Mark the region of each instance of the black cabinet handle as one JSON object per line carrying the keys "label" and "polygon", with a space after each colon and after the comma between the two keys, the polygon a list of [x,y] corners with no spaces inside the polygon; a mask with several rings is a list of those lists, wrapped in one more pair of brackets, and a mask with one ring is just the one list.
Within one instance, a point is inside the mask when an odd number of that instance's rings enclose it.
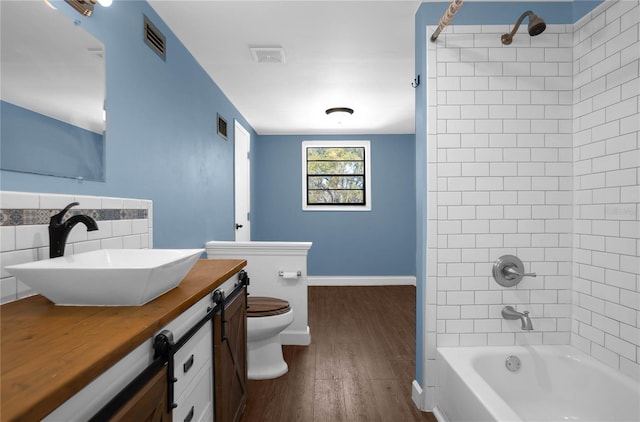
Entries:
{"label": "black cabinet handle", "polygon": [[188,360],[183,364],[183,370],[185,374],[190,370],[194,363],[194,355],[192,354]]}
{"label": "black cabinet handle", "polygon": [[184,417],[184,422],[191,422],[192,418],[193,420],[194,412],[194,406],[192,406],[189,412],[185,418]]}

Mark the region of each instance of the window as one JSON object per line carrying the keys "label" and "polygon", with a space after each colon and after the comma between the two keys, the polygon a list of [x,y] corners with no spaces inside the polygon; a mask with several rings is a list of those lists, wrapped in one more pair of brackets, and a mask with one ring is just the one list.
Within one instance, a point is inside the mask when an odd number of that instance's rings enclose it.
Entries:
{"label": "window", "polygon": [[371,210],[371,188],[370,141],[303,141],[302,146],[303,183],[302,194],[303,210],[323,210],[366,211]]}

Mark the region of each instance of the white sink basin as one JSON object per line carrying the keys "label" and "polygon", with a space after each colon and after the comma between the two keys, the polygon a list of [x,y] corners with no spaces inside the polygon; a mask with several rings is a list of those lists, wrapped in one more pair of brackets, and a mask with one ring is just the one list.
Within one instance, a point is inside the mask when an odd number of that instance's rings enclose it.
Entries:
{"label": "white sink basin", "polygon": [[142,305],[176,287],[200,257],[205,249],[105,249],[5,267],[7,271],[24,283],[53,302],[57,305],[82,306],[135,306]]}

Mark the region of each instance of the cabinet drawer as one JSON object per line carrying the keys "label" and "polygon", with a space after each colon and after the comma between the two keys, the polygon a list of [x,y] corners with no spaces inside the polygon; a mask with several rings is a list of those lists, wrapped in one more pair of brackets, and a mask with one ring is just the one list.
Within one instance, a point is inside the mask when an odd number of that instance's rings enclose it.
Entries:
{"label": "cabinet drawer", "polygon": [[174,397],[180,397],[187,388],[196,375],[205,364],[211,366],[212,354],[212,332],[211,323],[209,322],[199,329],[197,333],[178,350],[174,356],[174,375],[176,379],[174,386]]}
{"label": "cabinet drawer", "polygon": [[176,402],[177,406],[173,411],[172,421],[176,422],[188,422],[209,421],[213,421],[213,409],[212,405],[213,389],[213,376],[211,362],[210,361],[202,367],[201,367],[194,380],[187,388],[185,392],[180,396]]}

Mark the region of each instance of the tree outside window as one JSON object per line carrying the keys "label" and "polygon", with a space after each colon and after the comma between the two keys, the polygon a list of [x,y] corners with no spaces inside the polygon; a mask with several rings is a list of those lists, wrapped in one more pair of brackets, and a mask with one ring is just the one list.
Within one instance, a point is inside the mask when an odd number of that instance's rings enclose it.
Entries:
{"label": "tree outside window", "polygon": [[370,210],[370,164],[369,141],[304,141],[303,146],[303,209],[310,210]]}

